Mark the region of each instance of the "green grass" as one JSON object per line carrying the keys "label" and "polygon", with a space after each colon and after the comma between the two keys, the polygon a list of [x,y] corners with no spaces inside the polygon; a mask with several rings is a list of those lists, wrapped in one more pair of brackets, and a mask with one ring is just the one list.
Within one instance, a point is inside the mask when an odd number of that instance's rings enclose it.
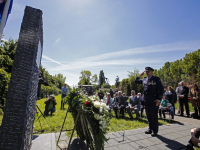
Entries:
{"label": "green grass", "polygon": [[[41,119],[42,126],[45,132],[45,133],[54,132],[59,132],[61,128],[63,122],[67,109],[63,110],[60,110],[61,102],[61,96],[59,95],[55,97],[57,102],[56,109],[56,111],[53,116],[48,116],[45,120],[42,116]],[[129,117],[127,113],[125,113],[125,117],[123,120],[122,118],[116,119],[113,117],[112,118],[110,122],[109,131],[109,132],[113,132],[127,130],[135,129],[139,128],[143,128],[148,126],[148,122],[147,119],[137,119],[139,120],[133,119],[134,120],[129,119]],[[66,121],[64,127],[65,131],[67,129],[72,129],[74,124],[74,121],[70,113],[68,113]],[[44,103],[45,99],[42,99],[37,102],[37,103],[41,110],[44,111],[45,104]],[[40,127],[37,118],[34,124],[35,127],[34,130],[40,130]],[[162,120],[158,120],[160,125],[167,124],[167,122],[163,122]],[[70,135],[70,132],[67,132],[68,136]],[[135,114],[133,114],[133,117],[135,117]],[[114,113],[112,111],[113,116],[114,116]],[[66,108],[67,108],[66,104],[65,107]]]}
{"label": "green grass", "polygon": [[[40,121],[42,125],[42,129],[44,130],[44,133],[57,132],[59,132],[61,129],[64,119],[65,115],[67,111],[67,105],[65,105],[66,110],[60,110],[61,102],[61,95],[57,95],[59,96],[55,96],[57,103],[56,108],[56,112],[52,115],[54,116],[46,116],[46,120],[42,117],[40,117]],[[127,130],[135,129],[139,128],[143,128],[148,126],[148,122],[147,119],[132,119],[134,120],[129,119],[129,117],[127,113],[125,113],[125,117],[123,120],[122,118],[116,119],[113,116],[111,119],[109,128],[109,132],[113,132]],[[71,113],[68,113],[67,118],[64,125],[64,130],[68,129],[72,129],[74,125],[74,121],[72,117]],[[44,112],[45,108],[45,104],[44,103],[46,99],[42,99],[38,101],[37,100],[37,105],[38,105],[42,112]],[[39,122],[37,115],[36,116],[34,124],[34,131],[41,131],[40,125]],[[159,120],[159,124],[162,125],[167,124],[167,122],[163,122],[162,120]],[[67,132],[68,136],[70,136],[71,132]],[[0,122],[1,124],[2,117],[1,115],[0,118]],[[134,113],[132,117],[136,117]],[[112,115],[114,116],[114,114],[112,111]],[[76,136],[76,132],[75,135],[73,136]],[[39,115],[41,115],[40,112]]]}

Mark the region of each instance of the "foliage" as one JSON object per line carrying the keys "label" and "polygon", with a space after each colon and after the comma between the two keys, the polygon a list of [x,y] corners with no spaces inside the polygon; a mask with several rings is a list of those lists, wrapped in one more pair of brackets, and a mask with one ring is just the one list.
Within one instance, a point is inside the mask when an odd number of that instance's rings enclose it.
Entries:
{"label": "foliage", "polygon": [[103,83],[101,87],[102,88],[110,88],[111,87],[109,83]]}
{"label": "foliage", "polygon": [[104,84],[102,83],[105,83],[105,78],[103,70],[101,70],[99,74],[99,85],[100,87]]}
{"label": "foliage", "polygon": [[0,86],[0,109],[1,107],[3,111],[4,109],[4,107],[6,99],[8,88],[9,83],[12,69],[14,58],[16,50],[17,45],[17,41],[12,40],[14,39],[10,39],[7,41],[2,41],[2,45],[0,47]]}
{"label": "foliage", "polygon": [[[46,72],[46,69],[41,66],[40,69],[41,70],[43,79],[49,83],[49,86],[47,86],[41,85],[40,98],[46,98],[48,94],[49,95],[52,94],[57,95],[61,93],[61,89],[63,86],[65,82],[66,78],[67,77],[65,77],[61,74],[54,75],[54,76],[49,74],[47,70]],[[70,89],[69,90],[71,89],[69,85],[66,86]]]}
{"label": "foliage", "polygon": [[185,56],[183,59],[177,60],[173,62],[166,62],[163,67],[158,70],[156,70],[154,71],[154,75],[159,76],[161,80],[164,85],[167,86],[171,86],[175,88],[176,88],[179,82],[182,81],[186,81],[186,84],[191,84],[195,83],[200,84],[200,49],[198,49],[198,50],[185,55]]}
{"label": "foliage", "polygon": [[115,80],[115,84],[116,88],[118,87],[120,83],[118,75]]}
{"label": "foliage", "polygon": [[91,134],[93,135],[94,139],[94,144],[97,150],[100,150],[105,144],[103,143],[108,141],[108,140],[105,136],[109,129],[108,127],[110,124],[110,114],[108,111],[109,107],[107,106],[106,106],[105,102],[101,101],[99,101],[97,97],[85,97],[82,95],[81,95],[79,90],[77,89],[73,89],[68,95],[65,99],[67,103],[71,108],[72,115],[74,119],[74,121],[76,120],[78,113],[78,111],[82,111],[83,115],[78,119],[78,122],[76,127],[76,131],[79,136],[81,140],[87,140],[87,136],[84,134],[83,130],[84,130],[83,126],[83,122],[81,122],[81,118],[84,118],[85,115],[87,122],[88,120],[88,125],[86,125],[91,127]]}
{"label": "foliage", "polygon": [[91,85],[92,83],[95,84],[98,82],[98,78],[96,74],[95,74],[92,76],[91,72],[86,70],[83,70],[83,72],[82,70],[80,74],[82,75],[78,78],[80,79],[78,83],[80,85]]}
{"label": "foliage", "polygon": [[[4,109],[5,102],[10,79],[13,63],[17,47],[18,40],[9,39],[8,41],[2,41],[2,45],[0,47],[0,89],[0,108]],[[50,86],[48,87],[43,86],[41,87],[40,98],[46,97],[47,95],[52,94],[57,95],[62,91],[60,90],[64,83],[66,78],[61,74],[59,74],[54,76],[50,75],[41,65],[41,70],[43,78],[48,82]],[[68,88],[70,89],[69,85]]]}

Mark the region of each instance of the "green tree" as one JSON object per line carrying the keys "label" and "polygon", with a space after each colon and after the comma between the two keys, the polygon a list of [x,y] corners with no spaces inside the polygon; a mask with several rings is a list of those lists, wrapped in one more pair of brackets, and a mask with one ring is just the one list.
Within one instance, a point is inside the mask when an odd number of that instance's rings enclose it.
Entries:
{"label": "green tree", "polygon": [[98,78],[97,74],[94,74],[91,79],[91,83],[95,84],[98,83]]}
{"label": "green tree", "polygon": [[103,70],[101,70],[99,76],[99,86],[101,87],[104,82],[105,84],[105,78]]}
{"label": "green tree", "polygon": [[102,88],[110,88],[111,87],[109,83],[103,83],[101,87]]}
{"label": "green tree", "polygon": [[81,76],[79,77],[80,81],[79,80],[79,85],[90,85],[91,83],[91,75],[92,75],[90,71],[84,70],[82,71],[81,72]]}

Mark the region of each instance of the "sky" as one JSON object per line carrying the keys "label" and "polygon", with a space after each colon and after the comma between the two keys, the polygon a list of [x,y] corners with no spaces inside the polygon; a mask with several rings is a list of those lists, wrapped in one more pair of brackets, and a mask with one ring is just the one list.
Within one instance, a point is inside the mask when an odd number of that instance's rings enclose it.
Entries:
{"label": "sky", "polygon": [[24,12],[25,6],[29,6],[43,10],[43,20],[44,40],[42,60],[41,64],[50,74],[54,75],[60,73],[66,77],[66,83],[72,86],[78,83],[81,71],[86,70],[91,71],[92,75],[96,74],[99,76],[100,69],[104,71],[104,75],[109,79],[109,83],[113,85],[117,75],[121,80],[127,78],[128,72],[138,68],[141,73],[147,65],[155,69],[161,68],[167,61],[172,62],[185,56],[185,54],[195,51],[200,48],[200,0],[194,0],[190,1],[186,0],[177,0],[173,1],[161,0],[55,0],[14,0],[13,8],[4,30],[4,39],[12,38],[17,39],[19,35],[21,25]]}

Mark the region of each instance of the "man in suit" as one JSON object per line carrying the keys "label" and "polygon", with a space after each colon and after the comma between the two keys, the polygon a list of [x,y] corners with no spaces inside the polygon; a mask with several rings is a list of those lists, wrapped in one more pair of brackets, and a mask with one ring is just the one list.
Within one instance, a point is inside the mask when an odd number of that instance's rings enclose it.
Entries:
{"label": "man in suit", "polygon": [[104,98],[104,94],[100,88],[100,92],[98,92],[98,95],[100,100]]}
{"label": "man in suit", "polygon": [[[151,136],[157,136],[158,130],[158,110],[160,101],[164,92],[164,89],[161,82],[159,77],[153,76],[153,73],[154,69],[150,67],[146,67],[144,72],[143,72],[136,78],[135,83],[139,84],[143,84],[143,90],[145,102],[145,108],[149,124],[149,129],[144,133],[147,134],[151,134]],[[142,76],[143,76],[145,71],[147,76],[142,79],[139,78]]]}
{"label": "man in suit", "polygon": [[182,82],[184,81],[180,82],[180,86],[177,91],[177,93],[179,100],[181,109],[181,113],[180,116],[183,116],[184,109],[182,108],[184,108],[183,105],[185,105],[185,106],[187,117],[190,117],[189,107],[188,102],[188,98],[189,88],[185,86],[184,87],[184,82]]}
{"label": "man in suit", "polygon": [[122,91],[118,91],[119,96],[115,97],[113,104],[114,102],[114,107],[113,107],[115,114],[116,118],[118,118],[118,111],[119,109],[122,115],[122,118],[124,118],[125,101],[124,98],[122,95]]}
{"label": "man in suit", "polygon": [[134,110],[136,114],[136,118],[137,120],[139,116],[140,104],[140,100],[139,96],[137,96],[136,97],[135,92],[133,89],[131,92],[131,95],[129,99],[129,106],[126,107],[126,109],[131,119],[133,119],[132,112],[130,111]]}

